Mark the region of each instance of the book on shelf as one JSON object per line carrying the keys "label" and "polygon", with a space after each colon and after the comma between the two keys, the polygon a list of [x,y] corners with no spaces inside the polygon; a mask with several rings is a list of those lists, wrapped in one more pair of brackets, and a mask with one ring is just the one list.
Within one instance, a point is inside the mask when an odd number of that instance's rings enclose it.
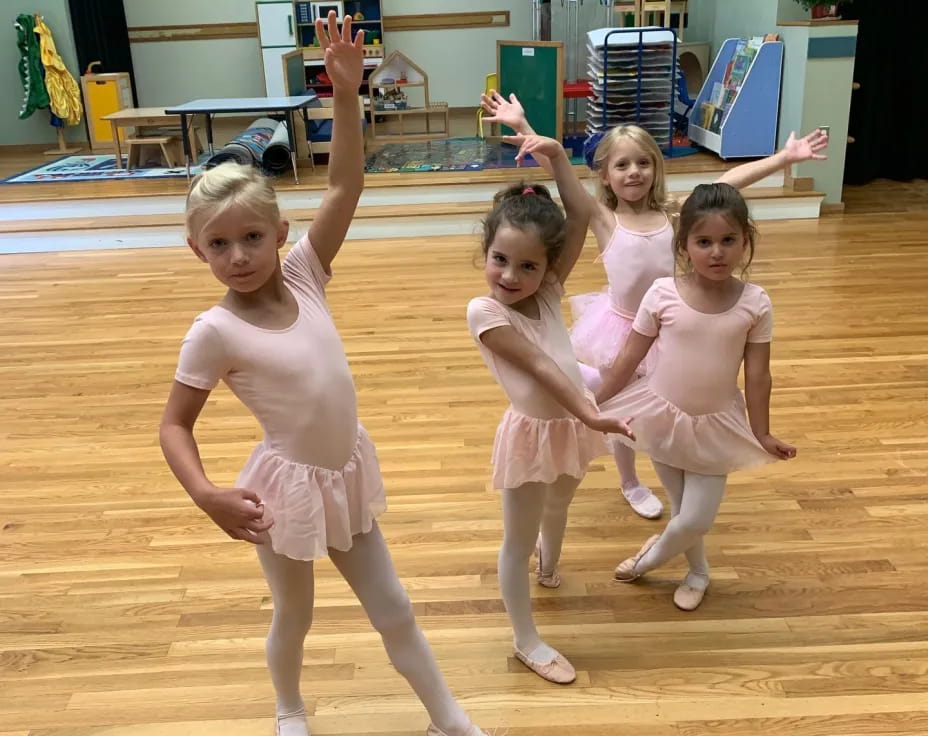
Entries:
{"label": "book on shelf", "polygon": [[738,39],[732,57],[726,65],[721,82],[714,82],[708,101],[703,103],[700,112],[701,127],[716,133],[720,132],[722,123],[728,111],[734,102],[757,54],[763,43],[772,39],[776,34],[768,34],[764,36],[756,36],[744,39]]}
{"label": "book on shelf", "polygon": [[702,102],[700,108],[700,127],[708,129],[715,106],[708,102]]}
{"label": "book on shelf", "polygon": [[717,106],[708,101],[701,103],[699,122],[701,127],[714,133],[720,133],[725,111],[721,106]]}

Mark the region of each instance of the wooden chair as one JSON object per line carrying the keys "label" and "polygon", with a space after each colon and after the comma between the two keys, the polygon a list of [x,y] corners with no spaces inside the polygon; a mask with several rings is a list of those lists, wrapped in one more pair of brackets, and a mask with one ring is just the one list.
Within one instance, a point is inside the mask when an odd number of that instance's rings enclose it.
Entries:
{"label": "wooden chair", "polygon": [[668,27],[672,13],[678,13],[678,25],[677,32],[678,40],[683,40],[684,20],[687,10],[687,2],[683,0],[638,0],[639,8],[639,26],[654,25]]}
{"label": "wooden chair", "polygon": [[642,13],[641,8],[642,0],[614,0],[610,10],[611,14],[607,20],[607,26],[622,27],[626,27],[625,19],[631,15],[631,20],[630,27],[640,26]]}

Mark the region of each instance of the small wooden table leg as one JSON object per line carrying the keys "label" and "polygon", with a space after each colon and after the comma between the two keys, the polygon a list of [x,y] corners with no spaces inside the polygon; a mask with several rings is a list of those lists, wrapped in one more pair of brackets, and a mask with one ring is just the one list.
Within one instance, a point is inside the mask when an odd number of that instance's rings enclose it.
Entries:
{"label": "small wooden table leg", "polygon": [[174,168],[174,164],[172,155],[167,144],[161,142],[160,147],[165,162],[168,168]]}
{"label": "small wooden table leg", "polygon": [[110,120],[111,126],[112,134],[116,149],[116,158],[115,162],[117,170],[122,168],[122,160],[121,145],[119,135],[119,130],[115,120]]}

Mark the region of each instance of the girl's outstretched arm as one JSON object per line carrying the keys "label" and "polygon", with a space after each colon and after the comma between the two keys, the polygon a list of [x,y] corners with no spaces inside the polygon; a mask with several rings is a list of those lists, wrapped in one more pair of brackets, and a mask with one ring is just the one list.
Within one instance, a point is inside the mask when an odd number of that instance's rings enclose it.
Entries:
{"label": "girl's outstretched arm", "polygon": [[634,375],[637,367],[645,357],[656,338],[644,335],[633,329],[629,334],[621,351],[612,365],[602,372],[602,383],[595,393],[597,403],[601,405],[627,385]]}
{"label": "girl's outstretched arm", "polygon": [[[533,137],[536,133],[526,118],[524,109],[514,93],[510,94],[509,101],[493,89],[487,94],[481,94],[481,106],[491,116],[483,117],[483,121],[500,123],[512,128],[518,134]],[[549,157],[539,150],[531,153],[533,157],[545,171],[556,178],[556,175]],[[581,186],[583,193],[586,197],[584,205],[589,211],[590,218],[597,215],[601,206],[593,195]]]}
{"label": "girl's outstretched arm", "polygon": [[316,216],[309,229],[309,240],[326,271],[342,245],[355,212],[364,184],[364,168],[363,143],[358,98],[358,91],[363,75],[363,31],[358,31],[352,42],[351,16],[345,16],[340,35],[335,12],[329,11],[327,32],[321,19],[315,20],[316,35],[323,49],[326,72],[333,83],[333,110],[332,138],[328,172],[328,188]]}
{"label": "girl's outstretched arm", "polygon": [[[517,135],[537,135],[528,121],[523,107],[515,94],[511,93],[508,100],[495,90],[491,89],[489,92],[481,95],[481,106],[488,115],[483,116],[483,121],[503,124],[513,129]],[[548,157],[539,151],[532,156],[547,173],[554,175]]]}
{"label": "girl's outstretched arm", "polygon": [[825,160],[827,156],[818,152],[825,150],[828,143],[828,134],[819,129],[800,139],[796,139],[795,134],[791,133],[783,149],[769,157],[737,166],[724,173],[717,181],[730,184],[738,189],[742,189],[787,166],[809,160]]}
{"label": "girl's outstretched arm", "polygon": [[495,354],[520,368],[533,376],[549,393],[558,403],[588,426],[598,431],[625,435],[633,438],[626,421],[603,415],[596,408],[548,355],[510,326],[499,326],[487,330],[480,335],[481,342]]}
{"label": "girl's outstretched arm", "polygon": [[770,342],[753,343],[749,342],[745,345],[744,360],[745,384],[745,394],[750,424],[754,435],[767,452],[782,459],[788,459],[796,456],[796,448],[779,440],[770,434],[769,419],[769,406],[772,382],[769,366],[770,354]]}
{"label": "girl's outstretched arm", "polygon": [[554,268],[559,280],[563,284],[573,269],[582,250],[589,222],[589,212],[587,206],[589,196],[577,177],[571,164],[561,144],[550,138],[534,135],[527,136],[519,135],[504,138],[505,141],[521,146],[516,160],[521,160],[528,154],[540,153],[547,158],[552,169],[565,210],[567,222],[567,235],[564,249]]}

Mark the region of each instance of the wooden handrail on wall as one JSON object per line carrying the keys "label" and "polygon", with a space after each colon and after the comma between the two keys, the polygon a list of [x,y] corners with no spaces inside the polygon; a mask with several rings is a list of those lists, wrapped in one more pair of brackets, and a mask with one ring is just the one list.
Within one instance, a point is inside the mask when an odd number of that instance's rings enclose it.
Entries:
{"label": "wooden handrail on wall", "polygon": [[129,40],[134,43],[147,42],[207,40],[254,38],[258,38],[258,26],[256,22],[242,22],[238,23],[174,25],[134,27],[128,28]]}
{"label": "wooden handrail on wall", "polygon": [[[510,12],[506,10],[488,10],[476,12],[442,13],[384,16],[382,20],[384,31],[418,31],[479,28],[506,27],[510,26]],[[258,26],[256,22],[172,25],[132,27],[128,28],[130,42],[136,43],[254,38],[258,37]]]}
{"label": "wooden handrail on wall", "polygon": [[438,13],[410,15],[383,16],[383,32],[449,29],[482,28],[491,27],[505,27],[510,25],[510,12],[506,10],[493,11],[468,12],[454,13]]}

